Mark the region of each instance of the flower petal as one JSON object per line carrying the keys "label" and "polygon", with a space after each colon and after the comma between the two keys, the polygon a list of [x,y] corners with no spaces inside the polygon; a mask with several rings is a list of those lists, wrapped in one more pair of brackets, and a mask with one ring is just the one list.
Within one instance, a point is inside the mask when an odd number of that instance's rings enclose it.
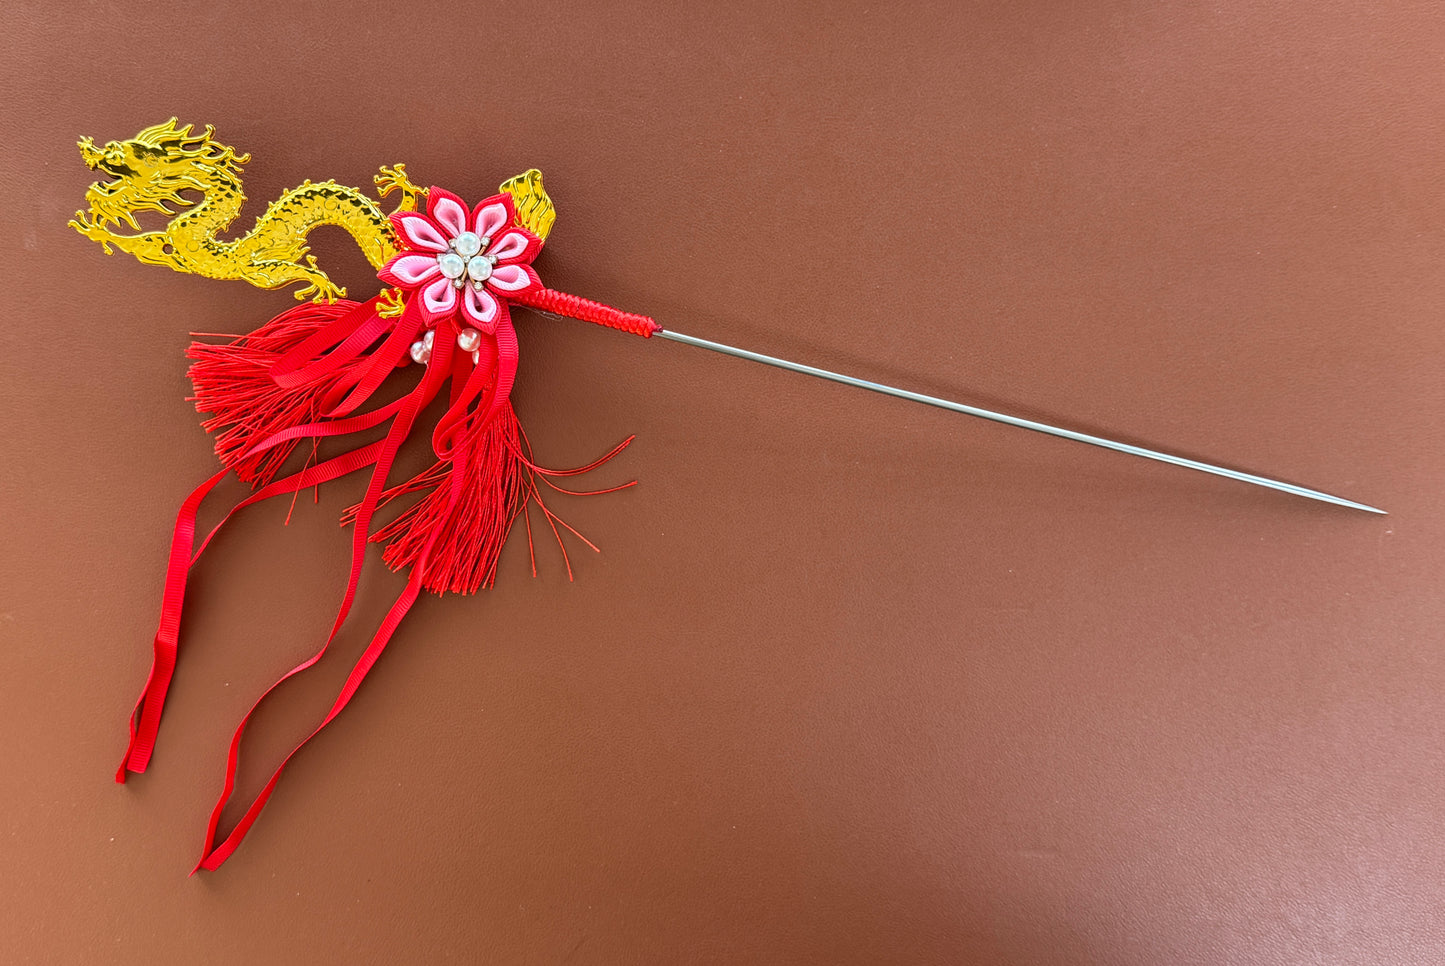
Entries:
{"label": "flower petal", "polygon": [[434,186],[428,190],[428,213],[446,234],[448,238],[454,238],[467,229],[468,215],[468,208],[456,194]]}
{"label": "flower petal", "polygon": [[448,317],[454,312],[457,304],[457,296],[456,289],[450,280],[442,277],[428,285],[422,292],[423,309],[429,323]]}
{"label": "flower petal", "polygon": [[396,230],[400,240],[404,246],[413,249],[440,253],[446,251],[448,247],[447,239],[440,228],[428,216],[414,212],[396,212],[389,217]]}
{"label": "flower petal", "polygon": [[515,217],[514,203],[510,195],[503,193],[483,200],[478,206],[473,219],[473,231],[485,238],[493,238],[499,235],[503,229],[512,223]]}
{"label": "flower petal", "polygon": [[440,273],[437,258],[433,255],[403,253],[390,260],[377,275],[382,281],[405,288],[412,289],[420,286]]}
{"label": "flower petal", "polygon": [[541,242],[538,237],[522,228],[515,227],[503,230],[501,237],[496,237],[486,254],[494,256],[502,263],[518,262],[531,263],[540,250]]}
{"label": "flower petal", "polygon": [[523,264],[496,265],[487,281],[488,286],[507,296],[512,296],[541,285],[540,280],[535,271],[530,266]]}
{"label": "flower petal", "polygon": [[484,288],[478,289],[472,286],[466,286],[463,304],[464,313],[483,333],[494,334],[498,313],[498,301]]}

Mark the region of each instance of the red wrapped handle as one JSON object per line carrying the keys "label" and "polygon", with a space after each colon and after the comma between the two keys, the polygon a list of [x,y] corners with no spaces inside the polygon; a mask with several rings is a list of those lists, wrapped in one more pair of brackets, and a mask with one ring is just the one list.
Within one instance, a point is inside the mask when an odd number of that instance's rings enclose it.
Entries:
{"label": "red wrapped handle", "polygon": [[642,315],[628,313],[604,304],[577,296],[549,289],[541,288],[514,297],[517,303],[539,310],[601,325],[646,338],[663,329],[652,318]]}

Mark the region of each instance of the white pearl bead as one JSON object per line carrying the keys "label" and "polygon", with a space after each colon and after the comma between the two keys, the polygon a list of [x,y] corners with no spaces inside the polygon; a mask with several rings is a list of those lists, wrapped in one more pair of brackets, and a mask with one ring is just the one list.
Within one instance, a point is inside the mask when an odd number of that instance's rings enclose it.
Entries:
{"label": "white pearl bead", "polygon": [[456,279],[463,275],[466,269],[466,263],[462,257],[452,252],[448,252],[438,257],[438,265],[443,275],[450,279]]}
{"label": "white pearl bead", "polygon": [[426,348],[430,350],[434,346],[435,332],[434,330],[429,330],[425,332],[422,341]]}
{"label": "white pearl bead", "polygon": [[472,352],[471,356],[474,366],[478,365],[480,356],[479,349]]}
{"label": "white pearl bead", "polygon": [[431,348],[421,341],[412,344],[410,348],[410,355],[413,361],[419,364],[425,365],[429,360],[431,355]]}
{"label": "white pearl bead", "polygon": [[481,335],[479,331],[473,328],[465,328],[457,335],[457,346],[464,352],[473,352],[479,347]]}
{"label": "white pearl bead", "polygon": [[488,257],[482,256],[475,256],[470,259],[466,266],[466,272],[471,279],[476,282],[482,282],[489,278],[492,273],[492,264]]}
{"label": "white pearl bead", "polygon": [[463,258],[474,256],[482,249],[482,243],[480,237],[472,231],[465,231],[458,235],[453,244],[454,251]]}

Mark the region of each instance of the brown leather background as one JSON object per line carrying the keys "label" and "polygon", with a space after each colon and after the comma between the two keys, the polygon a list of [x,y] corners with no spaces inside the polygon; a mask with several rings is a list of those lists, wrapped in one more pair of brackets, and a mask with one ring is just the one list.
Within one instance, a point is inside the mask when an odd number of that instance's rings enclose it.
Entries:
{"label": "brown leather background", "polygon": [[[0,959],[6,962],[965,963],[1013,964],[1434,963],[1445,961],[1445,544],[1445,378],[1445,29],[1435,2],[753,3],[685,14],[682,4],[52,4],[8,1],[0,65],[0,246],[6,254],[0,586]],[[74,138],[120,139],[175,113],[251,154],[243,229],[279,191],[308,177],[368,185],[377,165],[405,160],[415,176],[477,197],[530,164],[542,167],[561,216],[538,268],[552,286],[613,302],[689,332],[1262,472],[1384,506],[1392,516],[1370,517],[588,326],[525,317],[517,407],[544,462],[574,466],[636,431],[636,445],[594,478],[638,489],[557,505],[604,553],[574,549],[574,584],[548,541],[531,580],[523,540],[512,541],[494,592],[420,603],[343,718],[295,760],[250,838],[222,872],[189,879],[233,727],[255,696],[324,636],[342,587],[349,544],[335,519],[359,482],[334,485],[283,530],[284,501],[248,512],[196,572],[181,660],[152,769],[122,789],[110,781],[147,662],[173,511],[214,460],[184,395],[187,330],[244,331],[290,304],[290,297],[111,258],[64,226],[89,184]],[[403,581],[372,556],[353,623],[330,658],[268,702],[244,745],[244,799],[323,711]],[[318,249],[358,294],[370,275],[343,235]]]}

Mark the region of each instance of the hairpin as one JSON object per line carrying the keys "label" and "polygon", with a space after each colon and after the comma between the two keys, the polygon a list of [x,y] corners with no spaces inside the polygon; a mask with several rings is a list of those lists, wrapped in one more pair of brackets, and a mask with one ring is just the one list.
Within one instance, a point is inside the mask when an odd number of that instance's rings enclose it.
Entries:
{"label": "hairpin", "polygon": [[[242,210],[242,154],[174,118],[120,142],[78,141],[84,163],[106,177],[92,184],[71,226],[112,254],[117,248],[145,263],[214,278],[243,280],[267,290],[294,286],[299,305],[224,343],[194,342],[188,350],[195,402],[223,467],[183,501],[174,529],[151,671],[130,719],[130,741],[115,779],[147,770],[177,657],[188,572],[220,528],[240,509],[271,497],[295,493],[368,469],[370,482],[342,520],[353,527],[352,562],[339,611],[320,651],[279,678],[242,719],[229,748],[223,790],[209,821],[198,870],[219,868],[239,845],[263,808],[291,756],[335,718],[350,700],[421,591],[472,593],[494,581],[499,553],[520,516],[532,547],[532,512],[539,514],[566,555],[563,529],[584,540],[547,506],[547,493],[595,494],[621,489],[573,490],[556,481],[584,474],[618,455],[631,436],[586,466],[560,471],[537,465],[509,400],[519,363],[513,308],[591,322],[644,338],[660,338],[977,417],[1368,512],[1383,510],[1304,487],[865,380],[687,335],[640,315],[546,287],[533,267],[556,217],[539,171],[530,169],[474,203],[441,187],[416,187],[402,164],[381,168],[374,180],[381,197],[400,196],[391,213],[358,189],[331,182],[305,182],[270,204],[251,230],[229,242],[218,239]],[[220,819],[233,790],[242,736],[252,713],[277,685],[319,661],[352,608],[368,542],[383,543],[385,562],[409,579],[320,725],[286,757],[232,831],[218,842]],[[363,302],[347,300],[308,251],[307,233],[324,224],[347,230],[378,273],[381,290]],[[430,432],[436,464],[403,483],[389,480],[398,450],[429,404],[445,398],[447,409]],[[197,517],[203,500],[231,473],[253,488],[197,543]],[[318,441],[385,428],[384,438],[320,459]],[[412,501],[386,524],[372,529],[376,511],[403,498]],[[170,219],[162,230],[143,230],[135,216],[152,211]],[[374,399],[388,381],[410,387],[389,403]]]}

